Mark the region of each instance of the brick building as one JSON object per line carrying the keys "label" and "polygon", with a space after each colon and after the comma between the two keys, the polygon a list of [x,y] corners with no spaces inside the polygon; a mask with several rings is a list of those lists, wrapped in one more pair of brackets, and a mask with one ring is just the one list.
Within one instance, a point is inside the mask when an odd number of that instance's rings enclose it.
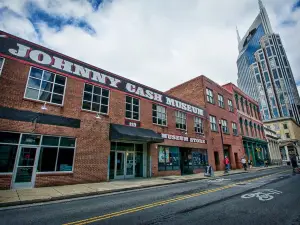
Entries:
{"label": "brick building", "polygon": [[269,159],[268,148],[268,143],[265,136],[263,123],[259,108],[259,104],[253,99],[240,90],[238,87],[231,83],[229,83],[222,86],[226,89],[231,93],[232,97],[235,101],[237,109],[237,114],[239,122],[239,126],[243,141],[243,144],[247,158],[253,161],[253,165],[256,166],[262,165],[265,159]]}
{"label": "brick building", "polygon": [[[180,99],[90,65],[6,33],[0,31],[0,188],[20,188],[104,181],[114,179],[123,179],[135,177],[147,177],[201,172],[211,156],[207,154],[208,147],[213,145],[220,146],[220,137],[218,132],[213,135],[214,140],[208,140],[209,130],[205,125],[207,117],[201,102]],[[241,149],[237,142],[240,137],[234,137],[232,142],[225,136],[224,143],[232,146],[228,152],[241,155]],[[225,99],[230,95],[218,86]],[[226,101],[226,109],[219,109],[217,116],[228,110]],[[216,153],[221,152],[218,148],[212,147]],[[231,124],[234,119],[229,116]]]}
{"label": "brick building", "polygon": [[226,155],[230,158],[231,168],[241,168],[241,164],[240,162],[241,158],[245,153],[242,144],[242,138],[239,134],[238,129],[238,118],[236,114],[236,107],[234,103],[232,93],[217,84],[208,78],[202,75],[175,87],[166,92],[167,93],[179,98],[201,106],[205,108],[207,113],[206,119],[209,133],[207,137],[209,151],[208,152],[209,164],[213,165],[214,169],[221,170],[225,169],[223,160]]}

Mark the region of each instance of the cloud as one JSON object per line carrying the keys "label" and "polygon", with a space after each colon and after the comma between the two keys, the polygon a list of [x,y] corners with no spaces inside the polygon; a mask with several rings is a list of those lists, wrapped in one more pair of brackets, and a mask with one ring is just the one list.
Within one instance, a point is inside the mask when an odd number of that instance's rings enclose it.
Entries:
{"label": "cloud", "polygon": [[[163,91],[199,75],[203,74],[221,84],[228,82],[236,83],[237,75],[236,61],[238,54],[235,26],[238,25],[242,37],[259,12],[257,1],[249,0],[234,0],[226,1],[212,0],[208,1],[202,0],[163,0],[140,1],[120,0],[87,0],[66,0],[62,1],[56,0],[35,0],[34,4],[48,15],[59,20],[52,25],[46,20],[29,20],[32,16],[32,12],[28,8],[29,0],[16,0],[6,1],[0,0],[0,6],[8,8],[22,17],[17,18],[11,14],[8,19],[0,20],[0,28],[28,39],[37,36],[37,28],[40,35],[39,39],[32,39],[50,48],[104,69]],[[281,34],[296,80],[300,82],[300,54],[298,50],[300,43],[298,36],[300,32],[300,10],[292,11],[295,0],[276,1],[272,0],[264,0],[274,31]],[[82,26],[72,23],[63,23],[60,21],[69,21],[71,17],[75,21],[82,21]],[[93,28],[94,32],[88,32],[83,27]],[[294,21],[288,27],[283,21]],[[23,28],[13,25],[19,23],[25,24]],[[62,24],[59,28],[55,27],[56,24]]]}

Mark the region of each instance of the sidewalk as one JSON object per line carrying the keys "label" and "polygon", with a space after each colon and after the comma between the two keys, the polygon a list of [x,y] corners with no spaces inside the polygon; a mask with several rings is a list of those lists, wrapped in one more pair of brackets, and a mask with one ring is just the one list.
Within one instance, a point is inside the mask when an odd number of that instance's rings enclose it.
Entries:
{"label": "sidewalk", "polygon": [[[67,199],[86,196],[98,195],[129,190],[139,189],[149,187],[160,186],[172,184],[177,183],[183,183],[197,180],[206,179],[212,179],[210,178],[204,177],[203,173],[196,174],[181,176],[169,176],[165,177],[145,178],[125,180],[112,181],[108,182],[94,183],[80,184],[60,186],[47,187],[43,187],[30,189],[8,190],[0,190],[0,207],[20,205],[34,203],[52,201],[56,200]],[[237,170],[232,170],[227,174],[225,176],[223,171],[216,171],[215,174],[216,177],[227,176],[234,174],[245,173],[245,171],[241,169]],[[268,169],[276,168],[282,166],[269,166],[271,167],[263,168],[265,167],[252,168],[250,172],[255,172]]]}

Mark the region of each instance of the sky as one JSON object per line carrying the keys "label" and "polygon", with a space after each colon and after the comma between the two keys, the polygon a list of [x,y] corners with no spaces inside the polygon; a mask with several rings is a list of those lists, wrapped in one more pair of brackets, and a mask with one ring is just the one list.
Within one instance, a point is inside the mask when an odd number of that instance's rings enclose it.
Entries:
{"label": "sky", "polygon": [[[236,31],[236,25],[242,38],[254,20],[259,11],[258,0],[162,0],[36,0],[0,0],[0,29],[28,40],[42,45],[67,55],[162,91],[166,91],[174,86],[200,75],[204,75],[220,84],[237,81],[237,69],[236,62],[238,54],[238,45]],[[300,89],[300,0],[262,0],[269,15],[274,32],[280,34],[299,90]]]}

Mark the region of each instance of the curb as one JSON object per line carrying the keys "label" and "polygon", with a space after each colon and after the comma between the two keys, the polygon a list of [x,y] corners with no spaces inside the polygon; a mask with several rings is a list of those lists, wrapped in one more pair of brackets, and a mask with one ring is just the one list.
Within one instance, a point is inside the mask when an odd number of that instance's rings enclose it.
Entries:
{"label": "curb", "polygon": [[[19,206],[29,204],[48,202],[62,200],[71,199],[83,197],[94,196],[100,196],[105,194],[116,193],[125,191],[136,190],[153,187],[167,186],[169,185],[181,183],[186,183],[199,180],[210,179],[210,177],[201,177],[199,178],[194,178],[183,180],[172,181],[169,183],[158,184],[150,185],[143,185],[136,187],[130,187],[113,190],[97,191],[85,193],[75,194],[74,195],[62,196],[52,197],[44,199],[38,199],[21,201],[5,203],[0,203],[0,208],[7,207],[15,206]],[[234,173],[224,174],[217,176],[214,178],[218,177],[229,176],[238,174],[249,173],[246,171],[242,171],[240,172]],[[256,170],[255,172],[262,171],[260,170],[274,169],[272,168],[263,168],[265,169]]]}

